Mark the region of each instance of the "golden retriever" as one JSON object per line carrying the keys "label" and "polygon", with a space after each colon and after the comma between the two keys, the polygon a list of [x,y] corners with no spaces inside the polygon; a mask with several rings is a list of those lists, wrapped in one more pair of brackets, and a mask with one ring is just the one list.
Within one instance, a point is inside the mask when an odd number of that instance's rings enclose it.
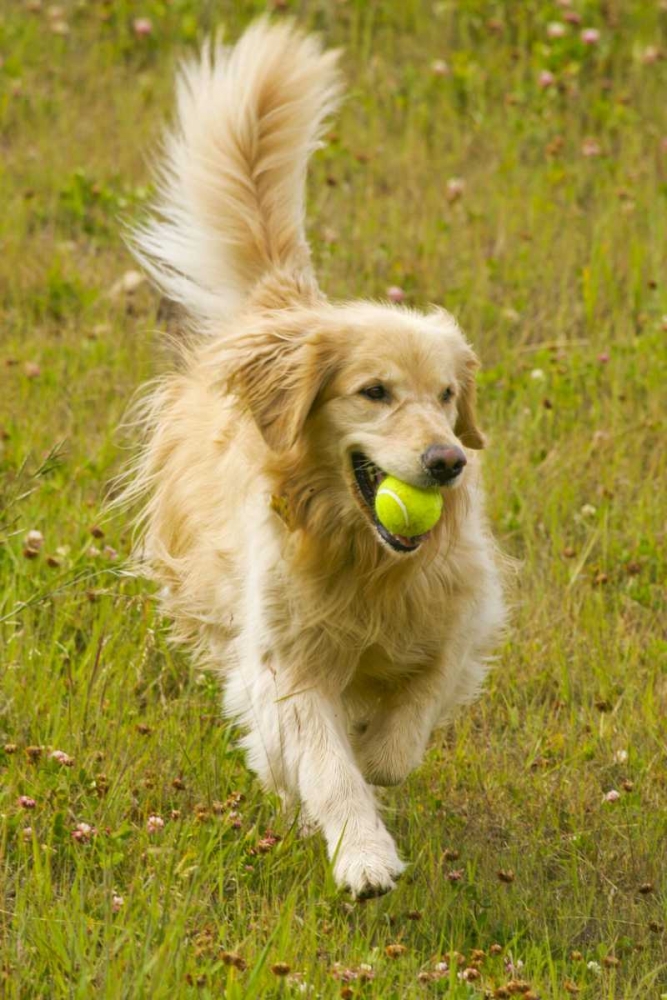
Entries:
{"label": "golden retriever", "polygon": [[[140,414],[147,438],[126,494],[146,500],[141,524],[146,571],[160,581],[164,608],[177,634],[224,677],[225,711],[243,726],[249,763],[264,782],[324,834],[337,882],[361,897],[388,891],[405,867],[381,818],[371,785],[397,785],[419,764],[433,730],[478,693],[504,613],[498,559],[484,516],[478,452],[485,442],[475,416],[475,356],[451,315],[436,307],[424,313],[384,302],[329,303],[317,285],[303,229],[306,164],[342,91],[336,55],[288,23],[259,21],[230,50],[213,42],[180,72],[177,123],[167,138],[159,195],[151,220],[133,234],[135,251],[162,292],[185,308],[190,321],[179,368],[152,388]],[[441,487],[445,509],[436,527],[418,538],[393,535],[374,514],[374,493],[387,473],[418,487]]]}

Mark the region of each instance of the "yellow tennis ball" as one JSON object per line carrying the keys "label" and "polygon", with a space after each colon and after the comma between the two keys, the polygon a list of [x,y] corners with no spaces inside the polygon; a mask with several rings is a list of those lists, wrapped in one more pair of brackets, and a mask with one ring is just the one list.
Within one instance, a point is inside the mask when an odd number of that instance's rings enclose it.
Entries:
{"label": "yellow tennis ball", "polygon": [[420,489],[389,475],[381,483],[375,497],[375,511],[379,521],[392,534],[412,538],[426,533],[436,524],[440,517],[443,505],[442,494],[438,488]]}

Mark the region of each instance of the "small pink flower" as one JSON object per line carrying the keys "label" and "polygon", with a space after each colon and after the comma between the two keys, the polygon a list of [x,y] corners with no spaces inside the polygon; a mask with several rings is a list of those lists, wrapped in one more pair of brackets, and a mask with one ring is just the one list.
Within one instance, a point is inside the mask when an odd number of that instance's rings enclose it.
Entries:
{"label": "small pink flower", "polygon": [[387,288],[386,292],[388,299],[392,302],[396,303],[400,303],[404,301],[405,297],[405,293],[403,289],[399,286],[394,285]]}
{"label": "small pink flower", "polygon": [[451,72],[449,65],[444,59],[436,59],[431,64],[431,72],[437,76],[449,76]]}
{"label": "small pink flower", "polygon": [[257,846],[257,851],[260,853],[267,853],[279,842],[279,838],[270,832],[267,832],[267,835],[259,840]]}
{"label": "small pink flower", "polygon": [[446,187],[446,195],[447,199],[450,203],[454,203],[462,197],[465,191],[466,184],[462,178],[455,177],[448,179]]}
{"label": "small pink flower", "polygon": [[62,750],[55,750],[50,753],[49,757],[65,767],[72,767],[75,760]]}
{"label": "small pink flower", "polygon": [[598,362],[601,364],[607,364],[610,359],[609,353],[605,351],[600,353],[597,358]]}
{"label": "small pink flower", "polygon": [[592,28],[586,28],[582,30],[580,37],[583,43],[590,46],[597,45],[600,40],[600,33],[598,29]]}
{"label": "small pink flower", "polygon": [[661,57],[661,52],[656,46],[650,45],[645,48],[642,54],[642,62],[648,65],[656,63]]}
{"label": "small pink flower", "polygon": [[547,26],[546,32],[549,39],[556,39],[564,37],[567,32],[567,26],[562,22],[550,22]]}
{"label": "small pink flower", "polygon": [[133,22],[133,30],[136,37],[145,37],[151,34],[153,29],[152,21],[148,18],[142,17],[140,18],[136,18]]}
{"label": "small pink flower", "polygon": [[83,843],[88,842],[97,832],[96,828],[85,822],[79,822],[76,826],[71,835],[76,842]]}
{"label": "small pink flower", "polygon": [[18,799],[18,805],[22,808],[28,810],[33,810],[36,806],[36,801],[32,798],[25,795],[21,795]]}
{"label": "small pink flower", "polygon": [[40,531],[33,529],[28,532],[25,537],[25,542],[28,547],[34,551],[37,551],[42,548],[44,541],[44,536]]}
{"label": "small pink flower", "polygon": [[592,137],[586,137],[583,142],[581,149],[582,155],[589,158],[601,155],[602,150],[597,140]]}
{"label": "small pink flower", "polygon": [[453,882],[457,882],[462,880],[463,876],[463,869],[455,869],[449,871],[446,876],[449,881]]}
{"label": "small pink flower", "polygon": [[522,970],[524,966],[524,962],[520,959],[514,960],[510,952],[506,958],[505,958],[503,963],[507,973],[513,976],[519,974]]}
{"label": "small pink flower", "polygon": [[118,894],[114,893],[112,897],[112,902],[111,904],[113,913],[118,913],[123,906],[125,902],[123,896]]}
{"label": "small pink flower", "polygon": [[581,16],[577,11],[566,10],[563,15],[564,20],[569,23],[577,25],[581,24],[582,20]]}
{"label": "small pink flower", "polygon": [[604,797],[604,801],[608,803],[614,803],[620,799],[620,794],[617,790],[613,789],[606,793]]}
{"label": "small pink flower", "polygon": [[148,817],[146,828],[149,834],[154,834],[160,831],[164,828],[164,820],[158,815],[152,815]]}
{"label": "small pink flower", "polygon": [[551,87],[555,84],[556,80],[554,74],[547,70],[544,70],[540,73],[538,82],[540,87],[544,89]]}

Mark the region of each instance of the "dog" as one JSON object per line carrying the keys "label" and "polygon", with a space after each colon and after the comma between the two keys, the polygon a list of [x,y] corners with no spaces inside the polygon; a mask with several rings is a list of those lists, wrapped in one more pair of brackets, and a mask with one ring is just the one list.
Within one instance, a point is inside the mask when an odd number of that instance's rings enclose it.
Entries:
{"label": "dog", "polygon": [[[485,518],[478,452],[485,444],[475,410],[476,356],[451,315],[439,307],[421,313],[400,305],[367,301],[330,303],[317,284],[304,231],[306,165],[343,93],[337,54],[289,22],[252,24],[232,49],[210,41],[197,59],[183,66],[177,83],[177,121],[166,137],[154,212],[132,232],[133,250],[160,290],[188,316],[178,366],[152,386],[139,411],[144,444],[128,479],[125,500],[144,499],[140,523],[143,572],[159,581],[163,608],[173,622],[174,636],[223,676],[224,712],[242,726],[248,763],[264,784],[324,835],[336,882],[361,898],[392,889],[405,866],[382,820],[373,787],[398,785],[419,765],[433,730],[478,695],[504,616],[501,561]],[[376,490],[388,474],[414,486],[441,490],[444,510],[436,526],[418,538],[390,533],[373,510]]]}

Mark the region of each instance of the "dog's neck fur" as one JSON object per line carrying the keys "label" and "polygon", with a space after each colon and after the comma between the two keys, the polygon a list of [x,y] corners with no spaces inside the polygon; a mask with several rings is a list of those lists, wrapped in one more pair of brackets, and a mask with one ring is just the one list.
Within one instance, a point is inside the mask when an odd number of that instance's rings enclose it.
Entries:
{"label": "dog's neck fur", "polygon": [[[286,640],[304,644],[330,643],[339,650],[342,660],[353,660],[370,647],[382,647],[392,661],[408,663],[414,657],[426,659],[433,645],[442,641],[442,633],[447,627],[447,617],[470,584],[462,574],[463,563],[457,556],[457,543],[467,501],[463,490],[456,490],[435,535],[416,553],[406,556],[392,555],[378,540],[372,527],[351,516],[349,505],[345,516],[324,527],[319,521],[317,497],[311,496],[305,521],[291,531],[283,524],[277,529],[283,533],[282,558],[290,568],[290,614],[285,615],[282,599],[278,597],[277,612]],[[409,625],[426,606],[435,610],[429,627],[416,637]],[[319,661],[314,654],[305,658],[310,663]],[[329,508],[322,502],[319,509],[325,512]]]}

